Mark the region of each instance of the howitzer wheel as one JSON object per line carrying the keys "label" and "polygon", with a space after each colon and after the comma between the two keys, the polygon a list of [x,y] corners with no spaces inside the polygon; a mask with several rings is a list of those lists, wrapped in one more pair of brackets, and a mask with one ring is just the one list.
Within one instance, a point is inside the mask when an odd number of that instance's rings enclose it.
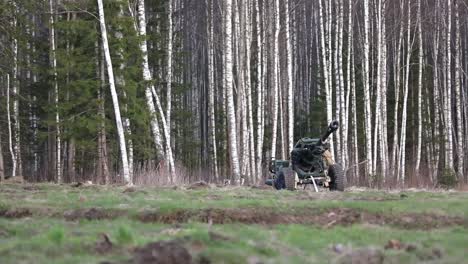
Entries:
{"label": "howitzer wheel", "polygon": [[344,191],[345,187],[345,178],[343,169],[342,169],[341,165],[337,164],[334,164],[329,167],[329,175],[331,179],[330,185],[329,188],[331,191]]}
{"label": "howitzer wheel", "polygon": [[297,189],[297,185],[298,181],[296,173],[292,168],[283,168],[282,171],[283,169],[284,180],[286,189],[289,190],[293,191]]}

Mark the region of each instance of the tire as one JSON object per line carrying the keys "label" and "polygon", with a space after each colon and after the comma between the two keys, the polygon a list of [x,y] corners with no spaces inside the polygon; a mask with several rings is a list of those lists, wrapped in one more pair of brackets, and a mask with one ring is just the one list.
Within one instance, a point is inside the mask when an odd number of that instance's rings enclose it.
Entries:
{"label": "tire", "polygon": [[283,171],[285,186],[287,190],[293,191],[297,189],[297,183],[296,176],[296,172],[290,168],[283,168],[282,171]]}
{"label": "tire", "polygon": [[340,164],[335,164],[330,166],[329,171],[329,175],[331,179],[330,185],[329,187],[330,191],[344,191],[345,187],[345,183],[344,182],[345,178],[344,176],[344,172]]}
{"label": "tire", "polygon": [[283,171],[283,169],[282,169],[277,172],[276,177],[274,181],[274,185],[273,185],[275,189],[279,190],[284,189],[286,188],[285,183],[285,179]]}

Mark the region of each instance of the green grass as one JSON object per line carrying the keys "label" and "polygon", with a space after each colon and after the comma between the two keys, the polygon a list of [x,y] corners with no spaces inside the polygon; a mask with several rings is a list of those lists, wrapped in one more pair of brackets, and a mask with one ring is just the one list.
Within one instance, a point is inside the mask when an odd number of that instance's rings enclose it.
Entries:
{"label": "green grass", "polygon": [[[133,215],[145,210],[154,210],[165,212],[183,209],[224,208],[267,208],[286,213],[290,211],[313,210],[324,208],[354,208],[382,214],[417,213],[433,213],[468,218],[468,194],[460,192],[413,192],[395,193],[377,192],[314,193],[307,191],[290,192],[244,188],[221,188],[194,190],[159,188],[137,188],[135,192],[123,193],[125,187],[84,187],[80,188],[43,184],[34,185],[34,189],[25,190],[22,185],[4,184],[0,186],[0,210],[19,208],[31,208],[33,216],[14,219],[0,217],[0,263],[98,263],[102,261],[120,262],[130,259],[134,248],[154,241],[180,239],[195,259],[205,256],[215,263],[246,263],[258,260],[267,263],[334,263],[340,257],[329,248],[333,245],[339,244],[353,248],[372,246],[382,249],[389,240],[393,239],[417,245],[417,251],[409,253],[402,250],[385,250],[385,263],[415,263],[425,261],[435,247],[442,250],[444,256],[433,263],[468,263],[468,231],[466,227],[456,226],[430,230],[407,230],[396,227],[362,224],[326,228],[315,225],[282,224],[273,226],[240,224],[235,223],[220,225],[195,222],[182,223],[177,226],[154,223],[143,223],[134,219]],[[112,220],[93,220],[67,221],[61,216],[63,212],[74,209],[92,207],[123,210],[127,213]],[[96,252],[96,243],[101,240],[102,234],[107,234],[115,248],[106,254]],[[213,238],[212,233],[220,236]]]}

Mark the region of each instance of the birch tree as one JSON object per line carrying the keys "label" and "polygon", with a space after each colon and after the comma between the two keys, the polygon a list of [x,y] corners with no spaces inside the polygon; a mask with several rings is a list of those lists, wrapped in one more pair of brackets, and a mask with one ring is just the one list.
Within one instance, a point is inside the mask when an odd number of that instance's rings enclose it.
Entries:
{"label": "birch tree", "polygon": [[49,0],[49,7],[50,15],[49,19],[50,27],[50,61],[53,74],[54,98],[55,110],[56,142],[56,167],[55,169],[56,181],[61,184],[63,180],[62,177],[61,149],[61,141],[60,120],[60,116],[58,107],[59,101],[59,92],[57,78],[57,62],[56,55],[55,34],[54,9],[53,4],[53,0]]}
{"label": "birch tree", "polygon": [[399,160],[399,171],[398,176],[399,182],[404,186],[406,178],[406,170],[405,166],[406,158],[406,138],[407,116],[407,107],[408,101],[409,85],[410,65],[412,49],[411,32],[411,6],[408,0],[407,15],[407,40],[406,44],[407,50],[405,66],[404,87],[403,104],[401,126],[400,151]]}
{"label": "birch tree", "polygon": [[257,41],[257,51],[256,56],[257,60],[256,73],[257,78],[256,82],[257,94],[257,138],[256,161],[257,166],[256,171],[256,179],[259,180],[262,174],[262,161],[264,130],[264,93],[265,95],[263,84],[264,76],[263,65],[265,65],[264,56],[264,38],[262,38],[264,32],[261,27],[263,21],[261,21],[260,5],[259,1],[254,1],[256,17]]}
{"label": "birch tree", "polygon": [[207,10],[207,15],[209,23],[207,23],[208,47],[208,105],[209,119],[211,142],[212,147],[213,171],[216,182],[219,178],[218,171],[218,165],[216,133],[215,112],[214,94],[215,94],[214,62],[214,23],[213,10],[214,6],[213,4],[214,0],[210,1],[206,0]]}
{"label": "birch tree", "polygon": [[292,52],[290,26],[290,19],[289,0],[285,0],[285,35],[287,59],[286,61],[287,67],[287,93],[288,115],[288,152],[290,153],[294,146],[294,106],[293,102],[294,98],[293,89],[292,56]]}
{"label": "birch tree", "polygon": [[[12,82],[13,108],[13,112],[12,121],[14,136],[13,147],[16,165],[15,166],[16,171],[15,175],[22,176],[22,168],[21,145],[20,127],[19,106],[19,82],[18,77],[19,73],[18,68],[18,41],[16,37],[13,37],[12,43],[12,47],[13,55],[12,53],[13,61]],[[16,16],[18,12],[18,8],[14,2],[13,4],[14,12],[14,16],[12,22],[12,28],[16,30],[18,25]]]}
{"label": "birch tree", "polygon": [[16,176],[17,164],[16,154],[13,147],[13,143],[12,126],[10,108],[11,108],[10,99],[10,75],[8,74],[6,75],[7,89],[7,97],[6,101],[7,111],[7,115],[8,135],[8,139],[9,149],[11,157],[12,163],[12,171],[11,176],[14,177]]}
{"label": "birch tree", "polygon": [[418,110],[418,127],[417,144],[416,163],[415,168],[416,174],[419,174],[420,164],[421,160],[422,142],[422,92],[423,86],[422,88],[423,68],[423,55],[424,57],[423,51],[422,34],[422,30],[421,23],[422,25],[421,8],[421,0],[418,0],[418,15],[417,13],[418,21],[418,33],[419,53],[418,57],[419,61],[418,62],[419,66],[418,79],[418,95],[417,99],[418,103],[417,102]]}
{"label": "birch tree", "polygon": [[[167,4],[168,6],[167,11],[168,21],[167,54],[167,73],[166,78],[167,87],[166,85],[167,101],[166,124],[169,131],[167,134],[168,138],[165,139],[168,141],[167,146],[167,152],[171,152],[171,139],[170,135],[171,125],[172,90],[172,70],[173,64],[172,66],[173,48],[173,36],[172,4],[173,0],[169,0]],[[173,164],[171,170],[173,170]]]}
{"label": "birch tree", "polygon": [[240,182],[240,171],[237,144],[237,135],[236,120],[233,89],[233,65],[232,61],[233,57],[232,53],[233,49],[232,40],[232,0],[226,0],[225,5],[224,30],[224,45],[225,49],[224,54],[224,61],[223,70],[224,86],[226,91],[228,127],[229,145],[229,151],[234,183],[237,184]]}
{"label": "birch tree", "polygon": [[460,82],[461,74],[461,56],[462,49],[461,45],[459,13],[459,9],[458,0],[455,0],[455,28],[456,39],[455,48],[456,52],[455,57],[455,92],[456,104],[457,134],[457,170],[457,174],[460,181],[463,177],[464,159],[464,153],[463,146],[464,142],[463,137],[463,120],[462,113],[463,115],[462,102],[462,97],[461,80]]}
{"label": "birch tree", "polygon": [[118,97],[115,86],[114,76],[112,62],[109,50],[109,46],[107,38],[107,32],[106,28],[104,12],[102,0],[97,0],[98,6],[99,19],[101,31],[102,45],[106,63],[108,78],[114,109],[117,131],[119,140],[119,144],[121,155],[121,159],[123,170],[123,178],[126,184],[132,185],[133,183],[130,177],[125,136],[122,123],[119,102]]}
{"label": "birch tree", "polygon": [[375,175],[375,173],[372,161],[373,154],[372,147],[372,134],[371,130],[372,126],[371,121],[371,105],[369,76],[370,46],[370,41],[369,43],[370,35],[369,6],[369,0],[364,0],[364,40],[363,47],[364,45],[363,68],[363,74],[362,72],[364,92],[365,126],[366,149],[367,169],[366,175]]}
{"label": "birch tree", "polygon": [[278,80],[279,54],[279,30],[280,26],[279,9],[279,0],[274,0],[273,10],[274,10],[273,42],[272,56],[273,60],[271,68],[272,66],[271,80],[272,90],[271,94],[272,98],[272,135],[271,158],[272,160],[276,158],[276,154],[278,122],[278,110],[279,98]]}
{"label": "birch tree", "polygon": [[451,59],[452,55],[451,50],[451,38],[452,32],[451,28],[452,20],[452,8],[451,1],[447,1],[447,24],[446,39],[445,62],[445,72],[446,78],[444,99],[445,127],[445,133],[446,137],[445,144],[445,168],[453,171],[454,167],[453,156],[453,151],[452,118],[452,91],[451,66],[452,64]]}
{"label": "birch tree", "polygon": [[[151,83],[152,79],[149,67],[148,58],[148,51],[146,39],[146,23],[145,4],[144,0],[138,0],[138,26],[139,36],[143,38],[140,43],[140,49],[142,53],[142,59],[143,79],[146,83],[145,92],[146,101],[151,117],[151,127],[153,136],[157,151],[160,157],[166,156],[169,164],[169,168],[171,175],[174,173],[174,162],[170,145],[170,141],[168,141],[168,137],[170,140],[170,133],[168,128],[163,123],[163,129],[165,130],[166,144],[166,155],[163,151],[162,142],[158,123],[156,110],[155,106],[156,100],[160,100],[158,98],[153,84]],[[164,119],[164,111],[161,115],[161,119]],[[159,107],[161,113],[162,107]]]}

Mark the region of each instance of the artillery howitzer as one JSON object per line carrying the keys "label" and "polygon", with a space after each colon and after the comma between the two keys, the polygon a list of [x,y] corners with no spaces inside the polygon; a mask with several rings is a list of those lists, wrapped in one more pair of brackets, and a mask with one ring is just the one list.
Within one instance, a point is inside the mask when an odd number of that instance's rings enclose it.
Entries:
{"label": "artillery howitzer", "polygon": [[344,191],[344,172],[341,165],[334,163],[328,150],[330,145],[327,142],[328,137],[338,129],[339,125],[338,121],[332,121],[329,125],[326,132],[319,138],[303,138],[298,141],[291,152],[291,162],[287,160],[272,160],[270,166],[270,171],[273,175],[273,178],[267,180],[266,184],[274,186],[277,190],[281,189],[296,190],[298,185],[302,185],[313,184],[315,191],[318,191],[318,186],[326,187],[331,190]]}

